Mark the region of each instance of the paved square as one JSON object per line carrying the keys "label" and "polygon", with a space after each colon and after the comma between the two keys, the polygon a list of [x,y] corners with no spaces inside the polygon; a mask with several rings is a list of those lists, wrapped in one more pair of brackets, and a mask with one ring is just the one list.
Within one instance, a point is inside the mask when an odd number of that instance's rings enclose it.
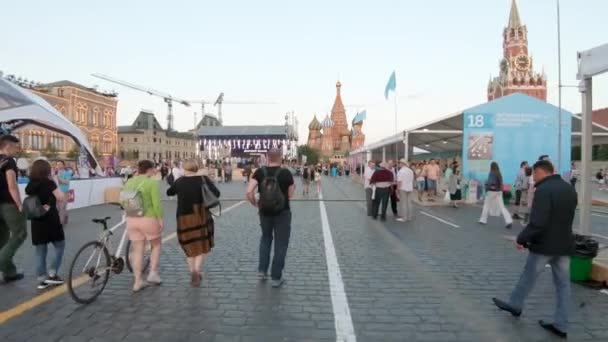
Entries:
{"label": "paved square", "polygon": [[[542,275],[520,319],[514,319],[495,309],[491,303],[491,296],[507,296],[521,272],[525,254],[517,252],[504,236],[516,234],[519,227],[510,232],[501,227],[498,221],[482,227],[476,224],[479,209],[473,206],[456,209],[439,207],[422,208],[428,215],[418,214],[413,223],[398,223],[389,218],[387,223],[370,220],[363,211],[363,189],[347,178],[323,179],[324,204],[337,262],[329,270],[339,270],[344,291],[341,297],[331,290],[319,201],[294,201],[292,235],[285,272],[286,283],[280,290],[257,280],[257,253],[260,231],[255,209],[242,202],[216,221],[216,245],[205,265],[205,277],[201,288],[191,289],[184,254],[174,238],[163,244],[161,273],[163,284],[136,294],[131,293],[131,274],[125,273],[112,277],[106,289],[96,301],[89,305],[78,305],[65,293],[16,313],[13,309],[20,304],[45,295],[35,289],[33,273],[34,251],[28,240],[19,252],[16,261],[26,271],[26,279],[15,284],[1,284],[0,317],[11,317],[0,325],[0,341],[334,341],[344,327],[336,323],[336,316],[351,320],[357,341],[547,341],[553,338],[536,325],[537,320],[550,318],[553,310],[553,292],[549,271]],[[598,291],[573,285],[570,340],[578,341],[607,339],[608,296]],[[84,242],[96,238],[99,228],[90,222],[91,217],[107,215],[117,220],[120,212],[108,205],[71,211],[70,224],[66,227],[67,247],[63,269],[64,275],[75,252]],[[243,200],[245,187],[242,183],[220,184],[226,208]],[[175,231],[174,215],[175,201],[165,200],[165,237]],[[349,308],[348,315],[333,310]]]}

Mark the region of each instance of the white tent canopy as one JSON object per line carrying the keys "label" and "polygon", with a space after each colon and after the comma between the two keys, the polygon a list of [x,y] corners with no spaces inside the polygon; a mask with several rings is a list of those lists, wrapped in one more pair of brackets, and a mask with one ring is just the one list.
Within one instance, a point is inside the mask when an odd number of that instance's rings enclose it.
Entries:
{"label": "white tent canopy", "polygon": [[[351,152],[351,155],[387,148],[387,156],[393,160],[395,147],[402,156],[407,131],[408,145],[431,153],[462,152],[463,120],[463,112],[458,112],[441,118],[422,124],[411,127],[398,134],[390,136],[379,141],[369,144]],[[599,144],[608,143],[608,128],[597,123],[593,123],[592,134],[595,144]],[[572,146],[579,146],[581,138],[581,116],[578,114],[573,114],[571,123],[572,131]]]}
{"label": "white tent canopy", "polygon": [[0,122],[3,123],[13,124],[13,129],[32,123],[71,137],[80,146],[84,147],[88,155],[89,162],[96,170],[99,174],[101,171],[99,164],[94,156],[93,151],[86,137],[80,129],[43,99],[31,92],[11,83],[5,79],[0,77]]}

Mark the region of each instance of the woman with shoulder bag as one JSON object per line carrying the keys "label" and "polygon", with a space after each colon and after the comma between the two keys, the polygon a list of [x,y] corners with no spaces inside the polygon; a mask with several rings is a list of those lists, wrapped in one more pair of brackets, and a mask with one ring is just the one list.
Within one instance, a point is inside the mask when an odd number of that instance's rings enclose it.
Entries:
{"label": "woman with shoulder bag", "polygon": [[503,198],[503,179],[498,165],[496,162],[492,162],[490,166],[490,171],[485,186],[486,190],[486,194],[481,216],[478,223],[485,225],[487,222],[488,214],[495,216],[499,216],[501,213],[504,218],[506,224],[506,228],[509,229],[512,227],[512,217],[504,205]]}
{"label": "woman with shoulder bag", "polygon": [[199,287],[203,278],[202,269],[203,264],[210,251],[214,246],[214,222],[211,213],[204,202],[202,191],[204,181],[212,193],[219,198],[220,192],[210,179],[206,176],[201,176],[197,175],[199,167],[196,161],[190,160],[184,163],[185,175],[176,181],[167,191],[167,196],[173,196],[177,195],[177,235],[179,243],[187,257],[187,261],[191,275],[191,287]]}
{"label": "woman with shoulder bag", "polygon": [[[57,275],[62,262],[65,246],[65,239],[63,227],[61,223],[57,205],[61,202],[66,200],[63,194],[58,188],[52,177],[51,165],[45,160],[36,160],[31,167],[30,176],[30,181],[26,187],[25,192],[28,196],[37,196],[40,203],[46,212],[42,217],[31,220],[31,233],[32,243],[35,247],[36,257],[37,263],[36,272],[38,283],[37,288],[42,290],[52,285],[59,285],[65,282]],[[53,244],[55,253],[51,263],[51,267],[47,270],[47,258],[48,244]]]}

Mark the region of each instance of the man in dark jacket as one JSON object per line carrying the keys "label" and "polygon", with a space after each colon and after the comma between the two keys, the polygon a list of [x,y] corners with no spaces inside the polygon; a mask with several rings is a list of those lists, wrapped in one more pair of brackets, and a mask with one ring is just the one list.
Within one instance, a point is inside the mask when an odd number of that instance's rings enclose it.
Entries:
{"label": "man in dark jacket", "polygon": [[563,180],[560,175],[554,175],[554,168],[549,160],[540,160],[533,165],[533,175],[536,189],[531,211],[529,224],[517,237],[517,246],[519,250],[528,249],[529,253],[523,272],[507,303],[493,297],[494,304],[502,310],[509,312],[516,317],[520,316],[526,298],[533,288],[538,275],[544,270],[546,264],[550,264],[553,275],[553,281],[556,288],[557,300],[553,323],[548,323],[542,320],[538,323],[545,329],[563,338],[567,338],[568,318],[568,309],[570,298],[569,257],[574,252],[574,240],[572,230],[572,225],[577,204],[577,194],[571,185]]}

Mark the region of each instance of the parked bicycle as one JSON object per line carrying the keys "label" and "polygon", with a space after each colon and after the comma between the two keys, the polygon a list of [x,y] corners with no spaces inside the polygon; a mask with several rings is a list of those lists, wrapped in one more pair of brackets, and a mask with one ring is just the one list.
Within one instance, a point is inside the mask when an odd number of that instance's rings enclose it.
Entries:
{"label": "parked bicycle", "polygon": [[[97,240],[86,243],[79,249],[71,263],[67,285],[68,290],[72,298],[77,302],[83,304],[88,304],[94,301],[104,290],[111,274],[120,274],[124,270],[125,264],[131,273],[132,269],[129,259],[131,247],[131,242],[127,239],[126,216],[124,209],[120,204],[114,203],[110,203],[121,208],[122,212],[122,220],[108,230],[107,222],[111,217],[98,218],[92,219],[92,222],[102,225],[102,232]],[[121,227],[125,227],[116,251],[112,247],[112,238],[116,230]],[[147,245],[142,266],[142,272],[146,272],[149,266],[150,260],[150,245]],[[123,248],[126,242],[125,252],[123,255]]]}

